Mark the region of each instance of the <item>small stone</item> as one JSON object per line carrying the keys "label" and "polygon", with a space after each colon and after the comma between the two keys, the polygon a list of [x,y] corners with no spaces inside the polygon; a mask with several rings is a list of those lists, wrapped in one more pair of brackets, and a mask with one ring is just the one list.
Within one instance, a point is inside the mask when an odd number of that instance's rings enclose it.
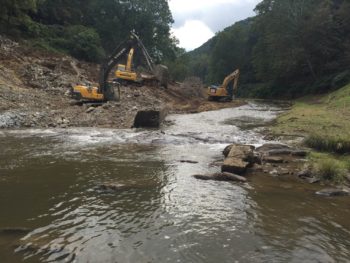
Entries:
{"label": "small stone", "polygon": [[311,178],[312,176],[312,171],[309,169],[307,168],[303,170],[298,173],[297,176],[300,178]]}
{"label": "small stone", "polygon": [[96,109],[93,107],[89,107],[86,111],[86,113],[90,113],[94,111]]}
{"label": "small stone", "polygon": [[104,109],[108,109],[111,108],[111,104],[108,102],[104,104],[103,104],[102,108]]}
{"label": "small stone", "polygon": [[277,170],[275,169],[271,171],[270,170],[269,174],[275,177],[277,177],[279,174]]}
{"label": "small stone", "polygon": [[313,178],[306,178],[306,181],[311,184],[314,184],[320,182],[320,179],[315,177],[311,177]]}

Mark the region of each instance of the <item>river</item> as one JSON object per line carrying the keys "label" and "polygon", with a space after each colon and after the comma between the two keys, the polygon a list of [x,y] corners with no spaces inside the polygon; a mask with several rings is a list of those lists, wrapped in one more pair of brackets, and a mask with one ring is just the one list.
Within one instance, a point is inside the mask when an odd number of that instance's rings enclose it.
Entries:
{"label": "river", "polygon": [[[265,142],[257,130],[261,125],[272,121],[281,110],[280,106],[252,102],[237,108],[194,114],[168,116],[163,130],[122,130],[87,128],[7,130],[0,131],[0,258],[2,262],[96,262],[350,262],[350,211],[348,198],[322,198],[314,195],[314,189],[309,185],[261,175],[252,177],[247,184],[195,180],[191,175],[219,171],[213,162],[222,159],[221,152],[226,145],[235,142],[259,145]],[[106,183],[120,184],[120,190],[113,192],[103,192],[97,186]]]}

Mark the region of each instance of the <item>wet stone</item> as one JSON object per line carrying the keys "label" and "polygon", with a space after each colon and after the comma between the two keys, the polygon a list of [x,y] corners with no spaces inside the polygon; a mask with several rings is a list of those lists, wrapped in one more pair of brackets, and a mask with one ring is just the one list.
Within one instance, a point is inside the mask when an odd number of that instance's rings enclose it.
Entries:
{"label": "wet stone", "polygon": [[218,173],[207,175],[194,175],[193,177],[200,180],[206,180],[223,181],[229,181],[242,182],[246,182],[247,180],[247,179],[241,176],[235,174],[224,172],[222,173]]}
{"label": "wet stone", "polygon": [[316,192],[316,195],[329,197],[336,196],[349,196],[350,194],[350,193],[349,189],[345,188],[328,188]]}
{"label": "wet stone", "polygon": [[232,145],[226,159],[225,158],[224,163],[221,170],[223,172],[227,172],[241,175],[245,173],[248,167],[252,166],[253,162],[254,164],[255,156],[253,151],[255,147],[248,145]]}

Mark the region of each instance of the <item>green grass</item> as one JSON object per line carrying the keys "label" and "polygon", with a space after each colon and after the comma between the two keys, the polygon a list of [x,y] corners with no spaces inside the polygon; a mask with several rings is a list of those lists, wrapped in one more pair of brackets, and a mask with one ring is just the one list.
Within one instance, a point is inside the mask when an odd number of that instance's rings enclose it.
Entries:
{"label": "green grass", "polygon": [[322,180],[327,181],[334,183],[343,183],[347,174],[350,168],[350,159],[346,156],[335,156],[331,154],[312,152],[309,157],[309,161],[312,165],[312,169],[315,174]]}
{"label": "green grass", "polygon": [[276,134],[299,134],[307,137],[311,135],[326,138],[339,138],[340,141],[345,142],[350,142],[350,84],[341,89],[326,96],[310,96],[296,101],[292,109],[278,118],[276,125],[272,128],[272,132]]}
{"label": "green grass", "polygon": [[350,142],[348,138],[334,137],[333,135],[329,135],[325,136],[326,135],[311,134],[313,135],[309,135],[304,141],[304,144],[311,148],[315,149],[315,150],[334,153],[343,154],[350,153]]}
{"label": "green grass", "polygon": [[313,150],[309,160],[313,167],[315,172],[319,175],[321,179],[339,183],[344,181],[344,175],[350,171],[350,84],[340,89],[325,96],[311,96],[305,97],[296,101],[291,110],[282,115],[277,119],[276,123],[271,129],[272,133],[278,135],[300,135],[305,137],[303,144]]}

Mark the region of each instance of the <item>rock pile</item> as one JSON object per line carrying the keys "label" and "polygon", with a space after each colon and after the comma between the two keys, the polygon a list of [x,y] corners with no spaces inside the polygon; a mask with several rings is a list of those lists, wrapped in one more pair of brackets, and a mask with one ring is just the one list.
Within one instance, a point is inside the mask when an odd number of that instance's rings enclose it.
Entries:
{"label": "rock pile", "polygon": [[307,151],[292,148],[283,144],[266,144],[257,148],[251,145],[232,144],[226,147],[223,152],[225,158],[221,167],[221,173],[217,173],[209,175],[193,175],[197,179],[206,180],[229,181],[235,181],[244,182],[247,180],[242,176],[250,175],[259,172],[267,173],[273,176],[296,174],[300,173],[300,167],[294,164],[301,160],[299,160],[307,155]]}

